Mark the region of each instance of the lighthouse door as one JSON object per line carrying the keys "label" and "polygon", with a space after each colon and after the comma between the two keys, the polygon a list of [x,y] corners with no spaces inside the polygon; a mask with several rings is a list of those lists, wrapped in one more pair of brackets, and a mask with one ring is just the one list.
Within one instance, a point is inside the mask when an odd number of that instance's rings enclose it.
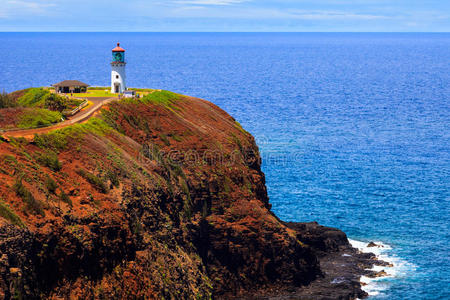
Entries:
{"label": "lighthouse door", "polygon": [[120,91],[120,84],[116,83],[115,86],[115,93],[119,93]]}

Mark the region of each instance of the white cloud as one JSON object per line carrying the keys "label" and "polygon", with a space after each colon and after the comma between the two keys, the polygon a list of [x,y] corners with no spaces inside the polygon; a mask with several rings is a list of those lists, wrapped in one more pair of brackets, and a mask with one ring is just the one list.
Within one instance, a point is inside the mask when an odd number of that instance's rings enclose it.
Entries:
{"label": "white cloud", "polygon": [[[98,28],[110,30],[125,28],[131,28],[138,31],[142,28],[153,30],[185,30],[184,24],[193,30],[224,30],[229,27],[244,30],[252,30],[256,28],[265,28],[262,30],[309,30],[316,29],[346,31],[354,29],[348,24],[359,24],[363,30],[404,30],[405,26],[415,29],[441,28],[440,30],[448,31],[450,21],[448,13],[441,5],[424,5],[420,7],[408,4],[408,0],[399,0],[397,4],[389,0],[225,0],[0,0],[0,25],[7,26],[21,26],[24,21],[37,27],[47,26],[51,30],[56,30],[63,26],[67,28],[77,28],[84,31],[91,28]],[[415,3],[421,0],[409,0]],[[440,0],[429,0],[437,3]]]}
{"label": "white cloud", "polygon": [[287,20],[308,20],[312,22],[327,21],[362,20],[360,21],[381,20],[393,19],[396,17],[380,14],[372,14],[343,11],[319,10],[281,9],[275,8],[241,7],[231,6],[225,8],[214,6],[198,6],[188,5],[190,6],[173,7],[169,14],[173,17],[213,18],[221,19],[226,18],[244,19],[253,20],[259,19],[268,20],[278,20],[282,19]]}
{"label": "white cloud", "polygon": [[176,1],[172,1],[177,4],[190,5],[204,5],[223,6],[237,4],[244,2],[247,2],[247,0],[180,0]]}
{"label": "white cloud", "polygon": [[42,2],[36,1],[14,0],[10,0],[6,2],[6,10],[12,12],[16,15],[20,12],[26,11],[26,12],[40,15],[47,14],[50,8],[57,6],[49,1]]}
{"label": "white cloud", "polygon": [[0,8],[0,19],[3,19],[8,17],[8,16],[7,12],[5,8]]}
{"label": "white cloud", "polygon": [[294,10],[290,10],[288,13],[291,17],[300,19],[311,20],[353,20],[357,19],[362,20],[390,19],[390,17],[382,15],[370,14],[365,14],[351,13],[339,11],[312,11]]}
{"label": "white cloud", "polygon": [[202,11],[208,8],[204,6],[184,6],[179,8],[178,9],[178,10],[191,11]]}

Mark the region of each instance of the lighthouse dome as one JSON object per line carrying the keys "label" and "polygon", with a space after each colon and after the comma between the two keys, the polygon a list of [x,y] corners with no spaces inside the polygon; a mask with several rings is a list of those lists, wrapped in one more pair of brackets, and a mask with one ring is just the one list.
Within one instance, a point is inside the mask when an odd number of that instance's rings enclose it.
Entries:
{"label": "lighthouse dome", "polygon": [[114,52],[125,52],[125,49],[124,49],[120,47],[120,43],[117,43],[117,47],[116,47],[113,49],[111,50]]}

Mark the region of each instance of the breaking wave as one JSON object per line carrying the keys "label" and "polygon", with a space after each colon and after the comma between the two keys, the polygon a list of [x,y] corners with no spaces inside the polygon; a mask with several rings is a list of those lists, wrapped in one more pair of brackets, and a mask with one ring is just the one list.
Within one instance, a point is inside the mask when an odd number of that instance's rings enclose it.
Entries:
{"label": "breaking wave", "polygon": [[373,266],[370,270],[377,272],[383,271],[387,274],[381,277],[373,278],[363,276],[359,279],[362,285],[362,289],[369,294],[369,297],[383,298],[383,292],[390,288],[392,280],[408,276],[411,272],[415,270],[415,266],[403,259],[393,253],[393,248],[389,245],[379,241],[375,242],[376,246],[372,247],[368,247],[368,242],[357,241],[349,239],[349,241],[353,247],[364,253],[374,253],[378,259],[389,263],[391,266]]}

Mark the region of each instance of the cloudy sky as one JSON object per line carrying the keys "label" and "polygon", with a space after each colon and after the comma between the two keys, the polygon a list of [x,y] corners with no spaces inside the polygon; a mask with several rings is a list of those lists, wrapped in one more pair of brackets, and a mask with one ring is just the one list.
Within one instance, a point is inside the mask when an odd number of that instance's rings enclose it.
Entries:
{"label": "cloudy sky", "polygon": [[431,31],[450,32],[450,0],[1,0],[0,11],[0,31],[177,31],[339,31],[361,31],[365,32],[380,31],[410,31],[414,32]]}

